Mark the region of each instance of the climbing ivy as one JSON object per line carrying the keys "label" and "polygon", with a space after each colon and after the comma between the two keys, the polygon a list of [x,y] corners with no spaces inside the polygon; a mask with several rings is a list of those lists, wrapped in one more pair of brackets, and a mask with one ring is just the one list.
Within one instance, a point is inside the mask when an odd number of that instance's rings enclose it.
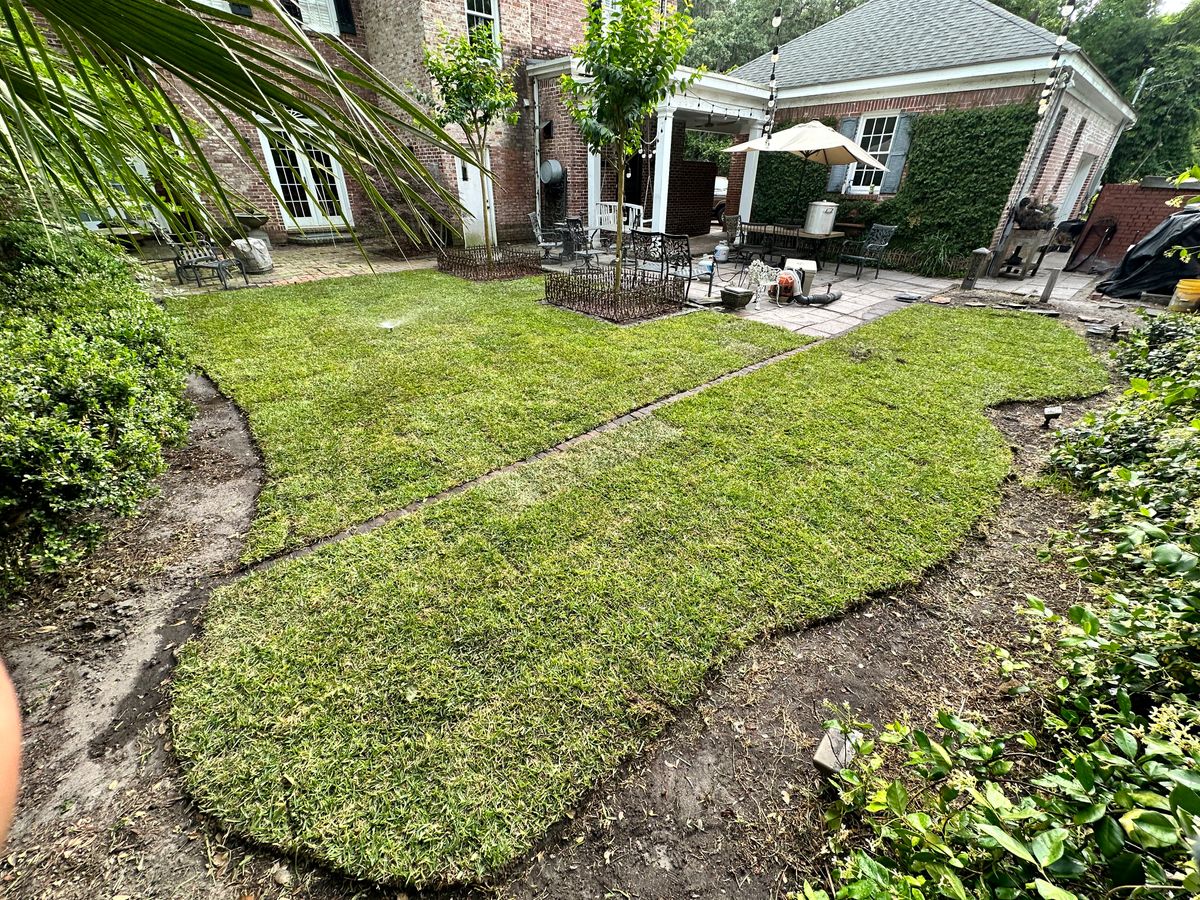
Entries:
{"label": "climbing ivy", "polygon": [[991,108],[947,111],[915,118],[905,176],[898,194],[878,217],[902,226],[896,243],[902,248],[913,249],[932,242],[952,253],[965,254],[978,247],[989,246],[1030,141],[1037,116],[1033,105],[1021,104]]}
{"label": "climbing ivy", "polygon": [[753,218],[758,221],[785,224],[804,221],[809,202],[825,199],[825,191],[830,171],[824,166],[787,153],[760,153],[753,205]]}
{"label": "climbing ivy", "polygon": [[1030,104],[1016,104],[991,108],[948,111],[917,116],[914,120],[904,179],[896,197],[880,201],[825,193],[829,169],[786,154],[760,154],[754,202],[754,219],[777,222],[802,221],[809,201],[827,199],[839,203],[839,221],[901,225],[893,241],[889,264],[933,275],[953,274],[974,248],[989,245],[1032,135],[1037,110]]}

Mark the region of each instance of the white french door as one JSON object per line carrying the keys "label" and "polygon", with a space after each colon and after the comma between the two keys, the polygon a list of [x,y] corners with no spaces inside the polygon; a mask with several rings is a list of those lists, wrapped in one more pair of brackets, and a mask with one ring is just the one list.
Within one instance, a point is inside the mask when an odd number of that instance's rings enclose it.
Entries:
{"label": "white french door", "polygon": [[279,197],[282,215],[287,229],[302,230],[349,226],[353,224],[344,172],[340,164],[325,151],[308,144],[302,144],[290,135],[264,131],[260,133],[268,170]]}

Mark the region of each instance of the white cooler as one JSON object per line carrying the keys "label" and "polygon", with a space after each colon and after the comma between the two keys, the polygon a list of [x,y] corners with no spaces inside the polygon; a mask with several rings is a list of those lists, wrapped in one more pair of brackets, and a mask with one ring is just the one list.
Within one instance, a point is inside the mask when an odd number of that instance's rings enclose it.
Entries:
{"label": "white cooler", "polygon": [[838,208],[838,204],[826,201],[814,201],[809,204],[804,230],[813,234],[828,234],[832,232]]}

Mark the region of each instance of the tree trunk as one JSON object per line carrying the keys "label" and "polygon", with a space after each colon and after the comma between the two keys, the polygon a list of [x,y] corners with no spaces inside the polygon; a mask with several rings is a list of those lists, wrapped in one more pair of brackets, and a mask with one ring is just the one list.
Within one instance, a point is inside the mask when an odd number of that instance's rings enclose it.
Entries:
{"label": "tree trunk", "polygon": [[490,208],[488,192],[488,178],[485,167],[487,143],[486,130],[480,134],[476,150],[476,155],[480,178],[480,187],[482,195],[483,223],[484,234],[485,256],[489,269],[493,261],[492,244],[490,226]]}
{"label": "tree trunk", "polygon": [[627,160],[625,144],[626,135],[624,131],[617,134],[617,206],[613,294],[614,303],[619,302],[621,290],[621,283],[623,252],[623,239],[624,233],[623,210],[625,194],[625,167]]}

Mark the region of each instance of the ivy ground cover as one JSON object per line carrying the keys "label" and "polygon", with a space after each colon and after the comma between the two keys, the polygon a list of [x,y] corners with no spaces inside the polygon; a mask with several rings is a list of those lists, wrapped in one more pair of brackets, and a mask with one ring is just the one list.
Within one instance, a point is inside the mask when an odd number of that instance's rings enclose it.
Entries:
{"label": "ivy ground cover", "polygon": [[914,578],[958,544],[978,517],[993,507],[1011,458],[1005,441],[981,413],[998,401],[1086,395],[1103,388],[1106,376],[1080,339],[1059,325],[1027,314],[916,307],[663,409],[633,424],[428,507],[418,514],[227,586],[213,598],[203,638],[185,648],[175,682],[176,743],[191,791],[201,806],[246,836],[313,857],[356,876],[421,885],[472,880],[520,856],[599,779],[656,733],[679,706],[693,700],[706,673],[760,634],[838,612],[867,594]]}
{"label": "ivy ground cover", "polygon": [[173,298],[168,306],[190,355],[246,413],[265,460],[267,477],[245,554],[249,561],[307,543],[539,451],[644,404],[804,343],[805,339],[768,326],[718,314],[693,314],[622,328],[537,303],[543,293],[538,278],[480,286],[432,272],[332,279],[302,285]]}

